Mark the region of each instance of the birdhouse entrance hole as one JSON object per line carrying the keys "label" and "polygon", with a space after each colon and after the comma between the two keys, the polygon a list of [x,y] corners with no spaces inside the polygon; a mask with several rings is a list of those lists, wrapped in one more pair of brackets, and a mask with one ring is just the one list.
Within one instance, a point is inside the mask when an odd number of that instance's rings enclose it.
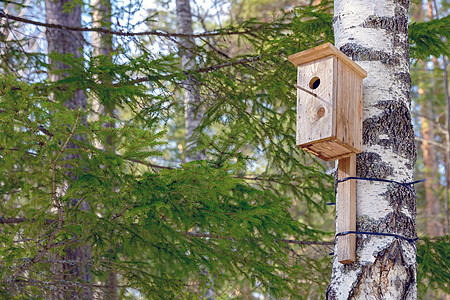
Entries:
{"label": "birdhouse entrance hole", "polygon": [[309,83],[309,87],[312,89],[317,89],[319,87],[320,83],[320,78],[316,76],[312,78]]}

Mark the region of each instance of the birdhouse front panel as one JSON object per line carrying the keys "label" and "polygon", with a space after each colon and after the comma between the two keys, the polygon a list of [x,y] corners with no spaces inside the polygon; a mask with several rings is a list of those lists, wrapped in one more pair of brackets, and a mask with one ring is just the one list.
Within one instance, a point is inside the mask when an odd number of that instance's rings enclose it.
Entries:
{"label": "birdhouse front panel", "polygon": [[331,84],[327,84],[327,82],[333,82],[336,62],[333,56],[325,58],[302,65],[298,70],[298,79],[297,83],[298,87],[302,87],[312,92],[310,94],[299,88],[297,92],[297,123],[302,126],[297,126],[297,133],[296,135],[297,145],[306,145],[316,141],[323,140],[329,138],[333,135],[333,117],[334,97],[334,86]]}
{"label": "birdhouse front panel", "polygon": [[297,129],[296,140],[299,147],[327,161],[343,158],[362,152],[362,81],[366,74],[364,70],[331,44],[329,43],[290,56],[289,60],[298,68],[297,89]]}

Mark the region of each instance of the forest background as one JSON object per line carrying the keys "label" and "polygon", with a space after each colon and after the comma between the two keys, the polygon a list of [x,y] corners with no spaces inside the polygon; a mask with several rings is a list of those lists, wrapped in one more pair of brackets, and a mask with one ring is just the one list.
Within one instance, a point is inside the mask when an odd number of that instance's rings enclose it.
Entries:
{"label": "forest background", "polygon": [[[0,293],[5,298],[89,298],[126,299],[223,298],[234,297],[244,299],[297,297],[308,299],[321,298],[330,279],[334,234],[334,198],[334,164],[319,161],[295,147],[296,93],[296,70],[287,60],[288,55],[334,40],[332,27],[333,3],[328,1],[191,1],[159,1],[149,7],[140,1],[84,1],[49,2],[27,0],[2,3],[0,36],[1,72],[0,99],[0,187],[3,200],[0,204],[0,275],[3,282]],[[417,187],[418,281],[420,296],[439,300],[449,294],[448,202],[450,183],[450,105],[447,68],[450,5],[448,1],[413,1],[410,11],[410,30],[413,115],[418,151],[416,178],[428,180]]]}

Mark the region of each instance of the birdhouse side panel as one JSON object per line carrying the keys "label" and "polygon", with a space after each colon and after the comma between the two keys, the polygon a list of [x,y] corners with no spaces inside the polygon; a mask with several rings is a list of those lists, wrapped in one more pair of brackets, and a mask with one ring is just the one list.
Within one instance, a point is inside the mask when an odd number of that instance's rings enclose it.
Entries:
{"label": "birdhouse side panel", "polygon": [[362,148],[362,78],[348,66],[339,59],[337,63],[336,110],[336,123],[334,135],[336,139],[344,143],[355,153],[361,152]]}
{"label": "birdhouse side panel", "polygon": [[297,89],[297,133],[296,138],[298,146],[314,143],[314,142],[329,138],[333,136],[333,130],[335,97],[333,80],[337,71],[336,58],[331,56],[302,65],[298,66],[298,78],[297,85],[302,88],[310,92],[308,93],[301,89]]}

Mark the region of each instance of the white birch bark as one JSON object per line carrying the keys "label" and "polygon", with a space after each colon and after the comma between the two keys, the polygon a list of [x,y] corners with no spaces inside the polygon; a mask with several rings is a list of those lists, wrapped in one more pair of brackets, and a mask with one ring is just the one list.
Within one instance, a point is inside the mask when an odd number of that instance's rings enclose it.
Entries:
{"label": "white birch bark", "polygon": [[[186,161],[200,160],[205,158],[204,153],[195,153],[191,151],[197,144],[193,133],[200,123],[201,119],[200,97],[197,89],[195,80],[192,75],[183,81],[184,95],[185,118],[186,140],[188,144],[186,148]],[[177,24],[177,32],[182,34],[191,35],[193,34],[192,16],[189,0],[176,0]],[[181,68],[184,70],[191,70],[194,65],[194,50],[195,42],[193,38],[186,37],[179,40],[179,52],[181,59]]]}
{"label": "white birch bark", "polygon": [[[92,11],[92,19],[93,27],[98,28],[111,29],[111,4],[109,0],[91,0],[90,3]],[[103,33],[97,32],[92,32],[92,44],[93,52],[94,56],[104,55],[109,57],[111,53],[111,44],[112,46],[111,36]],[[93,120],[96,121],[98,120],[100,115],[105,115],[105,107],[98,98],[94,98],[92,104],[94,113]],[[100,148],[105,147],[97,141],[95,147]]]}
{"label": "white birch bark", "polygon": [[[92,11],[92,17],[93,27],[111,30],[111,26],[112,22],[111,17],[111,0],[91,0],[90,3]],[[92,32],[92,44],[94,57],[95,56],[103,55],[105,59],[111,60],[112,46],[112,35],[98,32]],[[112,268],[108,271],[108,275],[106,284],[106,288],[104,288],[104,300],[118,300],[117,279],[117,272]],[[92,108],[94,114],[92,119],[95,121],[99,120],[100,116],[107,114],[113,115],[112,113],[114,109],[114,104],[110,103],[109,107],[106,107],[102,102],[108,99],[101,99],[93,96]],[[114,151],[112,143],[112,137],[107,138],[107,145],[103,145],[99,140],[95,140],[95,147],[101,149],[105,149],[108,147],[110,151]],[[113,124],[107,123],[103,127],[113,127]],[[104,83],[104,79],[97,79],[103,83]],[[108,77],[105,81],[111,81]]]}
{"label": "white birch bark", "polygon": [[[111,26],[112,22],[111,17],[111,4],[110,0],[91,0],[90,3],[92,11],[92,17],[93,27],[111,30]],[[98,32],[92,32],[92,47],[94,56],[104,55],[104,59],[111,59],[112,47],[112,35]],[[108,114],[112,116],[114,108],[112,103],[107,107],[103,104],[110,99],[99,99],[98,97],[94,96],[92,100],[92,108],[93,112],[92,119],[94,121],[99,121],[100,116]],[[107,145],[102,145],[99,140],[95,140],[95,147],[101,149],[105,149]],[[103,77],[102,79],[96,78],[103,83],[107,83],[104,81],[111,81],[111,79]],[[104,127],[111,127],[111,124],[104,124]],[[111,136],[108,140],[108,144],[112,143]]]}
{"label": "white birch bark", "polygon": [[[363,152],[357,156],[357,176],[393,180],[400,182],[412,182],[416,154],[410,114],[410,85],[409,62],[408,21],[409,0],[335,0],[335,15],[333,21],[336,46],[365,69],[368,75],[363,84]],[[416,246],[407,241],[393,237],[366,235],[357,235],[357,261],[348,265],[343,265],[334,258],[332,279],[326,293],[326,299],[416,299]],[[392,183],[376,182],[357,180],[357,231],[393,233],[410,238],[416,237],[415,220],[415,195],[405,187]]]}
{"label": "white birch bark", "polygon": [[[197,85],[193,76],[189,76],[182,84],[184,89],[184,98],[186,141],[187,145],[186,150],[186,161],[202,160],[206,158],[203,152],[194,152],[193,150],[197,145],[197,141],[193,133],[200,123],[202,118],[200,102],[200,96],[197,89]],[[195,42],[193,38],[188,36],[193,34],[192,14],[190,4],[190,0],[176,0],[177,33],[186,34],[188,37],[182,37],[179,41],[179,54],[181,58],[181,68],[186,71],[194,69],[194,56]],[[202,299],[214,300],[214,279],[210,276],[208,276],[207,289],[199,292],[203,294]],[[208,275],[208,271],[202,268],[202,272],[206,275]]]}

